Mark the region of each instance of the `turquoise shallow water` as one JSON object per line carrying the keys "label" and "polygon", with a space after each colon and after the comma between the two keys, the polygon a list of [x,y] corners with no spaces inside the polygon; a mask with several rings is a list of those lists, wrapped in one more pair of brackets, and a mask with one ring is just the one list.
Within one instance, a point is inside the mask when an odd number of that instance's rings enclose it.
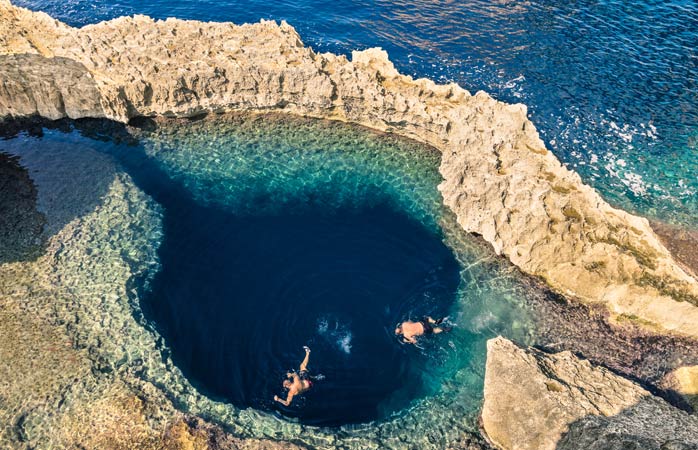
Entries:
{"label": "turquoise shallow water", "polygon": [[596,187],[612,204],[664,221],[698,227],[698,31],[698,3],[686,0],[625,2],[621,0],[566,2],[546,0],[493,2],[485,0],[454,2],[359,0],[332,2],[320,0],[284,1],[185,1],[17,0],[17,4],[44,11],[75,26],[140,12],[158,18],[174,17],[202,20],[255,22],[262,18],[288,21],[297,28],[305,42],[317,50],[349,54],[351,50],[377,46],[385,48],[401,72],[445,82],[454,80],[470,91],[484,90],[503,101],[526,104],[548,147],[565,163],[580,173],[585,181]]}
{"label": "turquoise shallow water", "polygon": [[[357,396],[374,381],[386,391],[365,396],[377,408],[373,413],[315,423],[337,425],[348,421],[361,423],[333,429],[314,428],[304,434],[309,443],[346,442],[349,447],[364,448],[369,442],[397,448],[406,442],[439,448],[477,429],[476,419],[482,396],[486,339],[501,333],[522,343],[534,343],[536,336],[532,298],[543,295],[476,238],[465,234],[439,200],[438,152],[414,143],[343,124],[270,116],[222,116],[196,121],[167,122],[151,131],[118,132],[115,137],[89,126],[61,131],[44,129],[41,137],[21,136],[0,142],[0,151],[17,156],[39,188],[39,210],[48,217],[44,237],[61,236],[64,228],[76,227],[64,244],[57,284],[70,283],[69,292],[77,297],[61,314],[80,317],[74,328],[78,342],[120,372],[132,373],[161,387],[181,409],[207,417],[242,436],[297,438],[296,420],[315,421],[303,411],[322,415],[323,397],[308,396],[292,410],[279,409],[267,399],[287,369],[298,364],[300,345],[309,344],[314,350],[311,368],[324,376],[327,397],[347,383],[337,373],[358,368]],[[259,352],[266,369],[251,367],[254,382],[241,384],[249,400],[237,398],[235,383],[223,383],[234,391],[219,390],[208,377],[191,370],[191,351],[201,358],[226,358],[234,369],[255,360],[247,351]],[[401,345],[390,335],[396,321],[425,314],[448,315],[454,331],[411,347]],[[232,317],[256,299],[241,294],[231,280],[246,270],[272,291],[263,318]],[[172,309],[174,320],[162,319],[170,306],[154,297],[180,283],[175,292],[189,292],[177,302],[192,302],[188,311]],[[314,245],[319,242],[340,255],[312,268],[312,251],[299,256],[291,244]],[[122,259],[132,267],[124,293],[109,293],[109,284],[96,279],[114,279],[113,266]],[[225,337],[220,331],[240,320],[262,323],[250,335]],[[295,305],[294,292],[315,302],[306,314],[273,306],[275,299],[287,306]],[[255,274],[254,261],[270,260],[274,253],[283,257],[271,272]],[[333,293],[347,268],[356,275],[338,296]],[[250,340],[252,346],[242,354],[226,351],[238,343],[226,339]],[[376,295],[400,294],[384,304],[361,304]],[[109,213],[116,198],[128,200],[118,214]],[[353,302],[333,305],[331,298],[363,296]],[[387,362],[385,377],[370,371]],[[313,273],[333,283],[312,284]],[[217,250],[235,257],[210,260]],[[282,237],[283,223],[297,238]],[[240,238],[226,237],[226,233],[242,233]],[[361,324],[378,333],[373,338]],[[230,303],[240,303],[243,308],[234,310]],[[120,135],[132,144],[118,143]]]}
{"label": "turquoise shallow water", "polygon": [[[244,219],[281,216],[279,220],[288,222],[289,227],[298,226],[297,219],[317,208],[328,213],[368,215],[370,223],[378,218],[376,211],[385,209],[397,211],[434,233],[451,248],[460,265],[456,291],[449,294],[438,286],[445,282],[440,265],[429,268],[416,291],[412,288],[392,307],[387,305],[375,325],[389,336],[394,323],[406,317],[417,318],[424,314],[450,315],[456,328],[454,332],[437,340],[424,342],[421,349],[404,349],[394,341],[388,347],[411,363],[408,372],[420,374],[421,386],[404,386],[380,407],[389,413],[397,405],[411,403],[404,396],[417,398],[439,394],[445,382],[461,376],[458,389],[473,390],[460,398],[474,415],[481,396],[485,340],[500,332],[525,342],[532,338],[533,325],[522,299],[511,296],[518,282],[513,274],[499,273],[496,264],[487,264],[488,252],[473,238],[460,231],[449,212],[443,207],[436,187],[441,180],[438,170],[439,156],[437,152],[406,140],[376,134],[343,124],[284,118],[280,116],[223,116],[177,126],[164,126],[151,133],[145,132],[141,139],[145,153],[174,181],[182,184],[198,204],[231,212]],[[361,335],[349,328],[361,326],[359,317],[374,323],[368,307],[350,325],[337,318],[344,305],[327,308],[329,317],[319,317],[319,331],[329,322],[334,340],[346,345],[350,336],[360,343]],[[371,291],[361,292],[372,283],[386,286],[390,278],[380,274],[380,264],[372,269],[369,259],[348,269],[357,276],[345,289],[364,297]],[[379,238],[363,235],[355,245],[375,246],[371,259],[388,261],[393,250],[378,242],[360,241]],[[396,242],[402,249],[413,245],[403,231],[396,230],[379,239]],[[431,256],[426,248],[413,247],[403,257],[411,253],[425,265]],[[389,291],[399,292],[398,285],[409,285],[409,270],[405,265],[400,282]],[[302,275],[300,271],[288,269],[279,272],[296,278]],[[338,286],[327,286],[325,297],[332,298],[331,292]],[[292,343],[298,336],[281,331]],[[348,298],[357,308],[362,300]],[[374,345],[381,345],[382,338],[373,338]],[[324,277],[319,269],[305,268]],[[383,358],[391,359],[389,351],[383,351]],[[341,260],[341,249],[333,257]],[[290,260],[289,266],[302,262]],[[282,292],[291,286],[279,286]],[[330,373],[338,368],[328,367]]]}

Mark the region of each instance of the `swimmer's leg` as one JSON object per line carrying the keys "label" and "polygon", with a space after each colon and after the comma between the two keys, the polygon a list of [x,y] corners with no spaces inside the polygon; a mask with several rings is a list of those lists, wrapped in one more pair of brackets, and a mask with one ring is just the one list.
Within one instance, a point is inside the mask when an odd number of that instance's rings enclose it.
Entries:
{"label": "swimmer's leg", "polygon": [[426,317],[426,318],[430,324],[437,325],[439,325],[445,321],[448,317],[444,317],[436,320],[429,316]]}
{"label": "swimmer's leg", "polygon": [[304,349],[306,353],[304,358],[301,364],[300,365],[300,372],[306,371],[309,360],[310,351],[309,347],[305,346],[304,345]]}
{"label": "swimmer's leg", "polygon": [[452,327],[448,326],[439,326],[433,328],[433,332],[434,334],[438,334],[444,332],[448,332],[452,330]]}

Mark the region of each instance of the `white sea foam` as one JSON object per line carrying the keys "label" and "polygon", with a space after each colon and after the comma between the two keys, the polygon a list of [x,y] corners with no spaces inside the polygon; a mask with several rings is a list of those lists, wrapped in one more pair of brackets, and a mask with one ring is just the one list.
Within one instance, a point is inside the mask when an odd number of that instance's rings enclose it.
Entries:
{"label": "white sea foam", "polygon": [[648,195],[649,187],[641,175],[629,169],[626,161],[621,158],[616,158],[611,154],[606,155],[610,160],[605,166],[605,167],[609,174],[616,178],[632,192],[636,195],[640,196],[644,196]]}
{"label": "white sea foam", "polygon": [[623,182],[634,194],[643,196],[647,194],[647,186],[644,181],[641,175],[636,173],[628,172],[624,174]]}
{"label": "white sea foam", "polygon": [[348,333],[337,340],[337,343],[342,351],[347,354],[351,353],[352,344],[351,343],[352,339],[352,335],[350,331]]}
{"label": "white sea foam", "polygon": [[319,334],[337,346],[340,350],[346,354],[351,354],[353,334],[346,325],[341,324],[338,320],[325,317],[318,319],[317,330]]}

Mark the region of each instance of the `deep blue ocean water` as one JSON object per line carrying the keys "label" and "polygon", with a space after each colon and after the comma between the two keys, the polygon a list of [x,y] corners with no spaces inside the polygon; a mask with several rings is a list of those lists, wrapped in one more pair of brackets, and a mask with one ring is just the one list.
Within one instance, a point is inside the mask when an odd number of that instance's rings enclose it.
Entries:
{"label": "deep blue ocean water", "polygon": [[208,21],[255,22],[262,18],[288,21],[295,26],[307,44],[318,50],[349,54],[351,50],[377,46],[385,48],[401,72],[445,82],[454,80],[470,91],[485,90],[500,100],[528,104],[530,115],[547,144],[562,161],[580,173],[585,181],[598,188],[611,203],[657,219],[698,227],[698,18],[698,3],[692,0],[588,1],[563,2],[546,0],[516,1],[379,1],[356,0],[339,2],[318,0],[278,1],[187,0],[183,1],[87,0],[15,0],[16,4],[44,11],[72,25],[79,26],[137,12],[157,18],[175,17]]}

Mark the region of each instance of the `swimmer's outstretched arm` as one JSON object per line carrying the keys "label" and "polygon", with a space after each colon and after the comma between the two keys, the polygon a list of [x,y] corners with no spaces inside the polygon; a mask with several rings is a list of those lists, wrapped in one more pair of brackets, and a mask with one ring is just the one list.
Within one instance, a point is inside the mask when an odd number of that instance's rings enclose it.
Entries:
{"label": "swimmer's outstretched arm", "polygon": [[284,400],[275,395],[274,400],[288,407],[291,403],[293,398],[296,394],[290,391],[289,392],[286,399]]}

